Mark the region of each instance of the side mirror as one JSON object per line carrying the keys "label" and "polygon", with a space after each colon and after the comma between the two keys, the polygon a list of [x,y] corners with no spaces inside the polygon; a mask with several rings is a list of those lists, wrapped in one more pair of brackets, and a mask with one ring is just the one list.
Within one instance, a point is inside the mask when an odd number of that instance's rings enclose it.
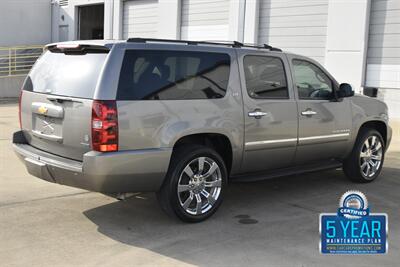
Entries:
{"label": "side mirror", "polygon": [[346,83],[341,83],[343,84],[340,84],[338,93],[338,97],[341,98],[354,96],[354,92],[351,85]]}

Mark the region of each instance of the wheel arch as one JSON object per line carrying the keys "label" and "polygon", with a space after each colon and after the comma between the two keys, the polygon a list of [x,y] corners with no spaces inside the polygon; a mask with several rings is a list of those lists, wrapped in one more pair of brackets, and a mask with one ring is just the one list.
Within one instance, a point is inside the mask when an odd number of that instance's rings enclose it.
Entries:
{"label": "wheel arch", "polygon": [[205,146],[213,149],[221,156],[224,161],[229,175],[231,171],[233,163],[233,156],[232,143],[229,138],[229,137],[223,134],[219,133],[194,133],[196,134],[191,134],[183,136],[176,140],[173,146],[173,153],[180,147],[189,144],[196,144]]}
{"label": "wheel arch", "polygon": [[357,135],[357,139],[359,136],[361,131],[364,129],[368,128],[377,130],[381,135],[386,146],[388,142],[387,137],[388,139],[388,132],[386,123],[382,121],[376,120],[372,120],[364,122],[361,126],[360,125]]}

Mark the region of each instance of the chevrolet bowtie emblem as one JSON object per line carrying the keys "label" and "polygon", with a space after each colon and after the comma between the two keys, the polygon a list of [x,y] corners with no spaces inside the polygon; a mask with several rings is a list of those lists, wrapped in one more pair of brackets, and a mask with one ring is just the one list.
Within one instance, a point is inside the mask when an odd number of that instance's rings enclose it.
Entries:
{"label": "chevrolet bowtie emblem", "polygon": [[47,114],[48,110],[46,107],[42,106],[41,105],[38,109],[38,112],[43,115]]}

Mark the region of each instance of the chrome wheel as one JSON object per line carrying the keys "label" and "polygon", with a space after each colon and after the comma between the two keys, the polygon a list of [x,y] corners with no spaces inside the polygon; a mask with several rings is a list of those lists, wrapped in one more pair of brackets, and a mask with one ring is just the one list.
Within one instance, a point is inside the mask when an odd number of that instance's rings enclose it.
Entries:
{"label": "chrome wheel", "polygon": [[208,157],[200,157],[193,160],[188,164],[186,166],[181,173],[179,178],[177,192],[179,201],[182,208],[188,213],[192,215],[198,215],[203,214],[210,210],[218,199],[221,193],[222,179],[221,171],[216,161]]}
{"label": "chrome wheel", "polygon": [[367,138],[362,146],[360,154],[360,169],[362,173],[366,179],[372,179],[377,172],[380,168],[382,162],[383,148],[382,144],[380,140],[377,136],[374,135]]}

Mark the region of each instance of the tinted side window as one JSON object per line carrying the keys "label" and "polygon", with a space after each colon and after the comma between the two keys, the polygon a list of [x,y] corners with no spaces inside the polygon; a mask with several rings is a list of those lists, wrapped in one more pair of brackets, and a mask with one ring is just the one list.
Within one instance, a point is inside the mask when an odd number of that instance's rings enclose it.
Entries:
{"label": "tinted side window", "polygon": [[192,99],[209,99],[222,98],[226,93],[229,79],[230,65],[230,58],[228,54],[185,51],[151,50],[127,50],[125,56],[121,71],[117,95],[117,99],[122,100],[169,100]]}
{"label": "tinted side window", "polygon": [[331,79],[317,66],[310,62],[302,60],[293,60],[295,82],[298,92],[300,99],[331,99],[333,95],[333,87]]}
{"label": "tinted side window", "polygon": [[288,89],[286,76],[283,63],[280,58],[265,56],[245,56],[244,61],[244,67],[246,83],[247,90],[250,97],[255,98],[288,98]]}

